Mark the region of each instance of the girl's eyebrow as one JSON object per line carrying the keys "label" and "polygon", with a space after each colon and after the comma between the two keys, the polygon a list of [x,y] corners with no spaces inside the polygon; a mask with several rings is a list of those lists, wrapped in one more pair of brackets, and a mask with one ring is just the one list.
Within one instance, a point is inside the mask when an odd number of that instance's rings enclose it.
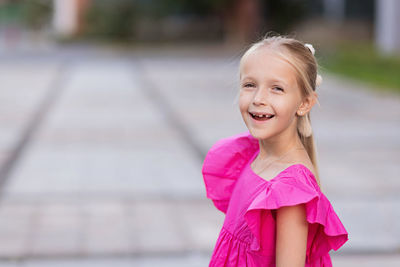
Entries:
{"label": "girl's eyebrow", "polygon": [[253,77],[249,76],[243,76],[242,75],[241,80],[255,80]]}
{"label": "girl's eyebrow", "polygon": [[[272,83],[280,83],[284,85],[284,86],[288,86],[288,84],[283,80],[277,79],[273,79],[269,81]],[[248,80],[253,81],[257,79],[252,78],[254,77],[248,76],[244,76],[239,80],[243,81]]]}
{"label": "girl's eyebrow", "polygon": [[241,75],[240,74],[241,79],[247,79],[248,77],[249,76]]}

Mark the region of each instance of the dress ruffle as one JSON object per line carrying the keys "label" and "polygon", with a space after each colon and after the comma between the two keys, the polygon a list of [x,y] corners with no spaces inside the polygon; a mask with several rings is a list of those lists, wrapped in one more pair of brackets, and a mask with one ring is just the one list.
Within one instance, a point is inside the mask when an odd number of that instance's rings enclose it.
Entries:
{"label": "dress ruffle", "polygon": [[206,186],[207,197],[212,200],[217,209],[225,213],[227,209],[232,192],[236,181],[245,165],[258,148],[258,140],[252,137],[248,131],[227,138],[221,139],[212,146],[205,158],[202,169],[203,178]]}
{"label": "dress ruffle", "polygon": [[323,193],[321,193],[314,176],[308,168],[301,164],[295,164],[290,172],[282,172],[277,180],[273,179],[269,181],[265,189],[259,193],[251,203],[244,216],[247,223],[255,238],[251,244],[250,249],[256,251],[260,249],[260,242],[263,238],[261,229],[262,225],[261,218],[262,212],[269,212],[285,206],[292,206],[300,204],[305,204],[306,210],[306,219],[310,223],[309,228],[307,250],[307,258],[311,262],[320,258],[326,254],[332,249],[337,250],[348,240],[348,234],[329,201]]}

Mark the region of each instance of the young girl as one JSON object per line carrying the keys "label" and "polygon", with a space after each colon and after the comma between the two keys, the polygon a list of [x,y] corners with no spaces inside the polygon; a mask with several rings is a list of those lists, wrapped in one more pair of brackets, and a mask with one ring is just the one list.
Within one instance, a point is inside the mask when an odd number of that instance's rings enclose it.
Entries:
{"label": "young girl", "polygon": [[249,131],[221,140],[214,144],[207,154],[202,169],[208,198],[212,199],[216,207],[226,214],[225,219],[214,249],[209,266],[286,266],[290,267],[303,266],[332,266],[329,253],[331,249],[338,250],[348,239],[348,234],[326,196],[321,192],[312,132],[310,121],[310,110],[317,101],[315,90],[321,80],[317,72],[317,65],[312,46],[291,38],[276,36],[265,38],[252,46],[245,53],[240,62],[240,85],[239,108],[244,121]]}

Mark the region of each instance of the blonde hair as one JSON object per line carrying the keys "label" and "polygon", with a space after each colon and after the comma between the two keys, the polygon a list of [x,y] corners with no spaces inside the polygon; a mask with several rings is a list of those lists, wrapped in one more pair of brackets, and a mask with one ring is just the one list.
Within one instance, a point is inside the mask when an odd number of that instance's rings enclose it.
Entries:
{"label": "blonde hair", "polygon": [[[303,98],[312,95],[313,91],[315,91],[322,79],[320,75],[318,75],[318,65],[312,51],[300,41],[293,38],[281,36],[269,36],[268,34],[258,42],[252,44],[249,49],[245,52],[240,61],[241,65],[244,57],[257,49],[263,47],[267,47],[274,50],[280,57],[291,65],[296,71],[297,75],[296,79],[298,85],[301,90],[301,94]],[[315,170],[315,176],[318,184],[321,188],[317,158],[316,145],[314,141],[310,117],[310,111],[306,115],[298,117],[297,124],[297,133],[311,160]],[[319,106],[318,98],[316,100]]]}

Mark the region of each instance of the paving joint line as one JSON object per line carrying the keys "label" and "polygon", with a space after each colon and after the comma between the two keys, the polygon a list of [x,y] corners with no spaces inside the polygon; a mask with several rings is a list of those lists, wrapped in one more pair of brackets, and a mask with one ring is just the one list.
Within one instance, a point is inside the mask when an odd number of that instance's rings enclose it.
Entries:
{"label": "paving joint line", "polygon": [[47,114],[56,101],[60,97],[63,87],[63,81],[65,81],[66,75],[66,62],[61,62],[57,69],[55,76],[48,85],[48,89],[40,103],[38,105],[36,110],[28,121],[25,128],[22,130],[22,134],[20,139],[19,139],[11,150],[10,155],[0,167],[0,204],[3,197],[3,191],[9,179],[11,173],[24,152],[29,145],[33,138],[35,134],[40,128]]}
{"label": "paving joint line", "polygon": [[149,100],[151,102],[159,109],[160,113],[164,115],[168,125],[169,125],[180,135],[182,139],[190,148],[199,161],[202,163],[206,154],[202,147],[198,143],[193,136],[189,126],[183,122],[178,113],[168,101],[162,94],[155,84],[150,80],[145,71],[138,57],[133,57],[133,67],[136,78],[138,78],[140,85],[141,90]]}

